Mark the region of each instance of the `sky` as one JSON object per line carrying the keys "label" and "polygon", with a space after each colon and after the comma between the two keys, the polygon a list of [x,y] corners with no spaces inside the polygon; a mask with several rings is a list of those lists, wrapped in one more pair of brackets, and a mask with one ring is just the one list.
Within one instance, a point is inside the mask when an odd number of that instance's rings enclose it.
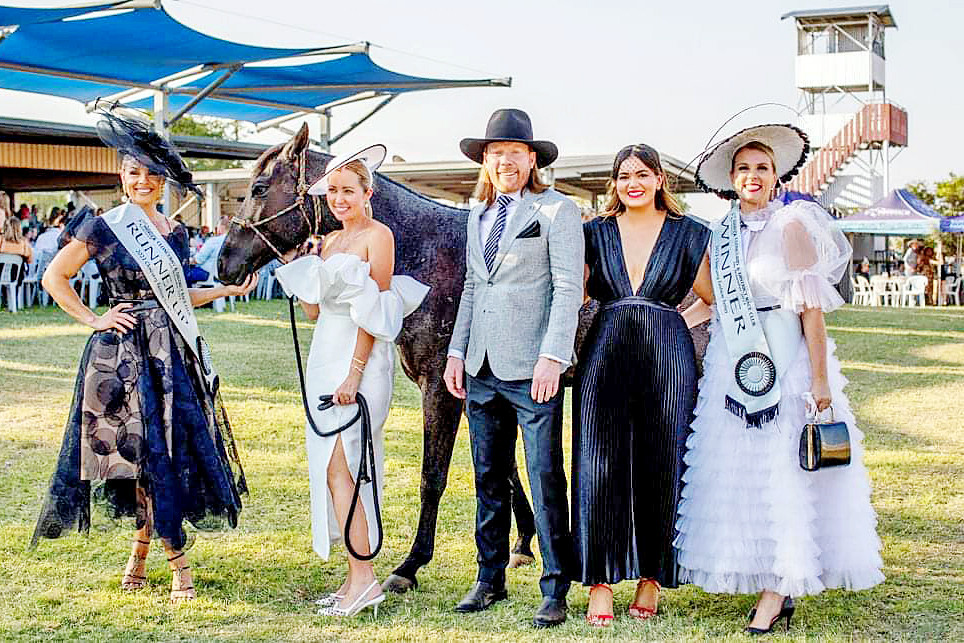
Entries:
{"label": "sky", "polygon": [[[856,0],[789,1],[501,0],[467,2],[455,0],[369,0],[362,2],[303,0],[163,0],[173,17],[210,35],[254,44],[299,47],[368,40],[377,63],[399,72],[448,78],[512,77],[512,88],[446,89],[402,95],[334,147],[340,153],[377,141],[386,144],[390,153],[411,161],[459,160],[458,140],[481,135],[493,109],[518,107],[530,113],[537,138],[554,140],[563,155],[612,154],[628,143],[645,142],[678,159],[689,162],[725,120],[748,105],[773,101],[799,107],[799,93],[794,86],[795,26],[780,16],[789,11],[855,6]],[[919,179],[932,181],[963,173],[961,116],[964,112],[964,54],[959,27],[964,23],[964,2],[957,0],[898,0],[888,3],[898,27],[886,31],[887,97],[909,111],[909,144],[891,163],[891,188]],[[0,115],[69,122],[93,122],[78,102],[0,90]],[[760,108],[731,122],[729,132],[759,122],[791,122],[795,116],[784,108]],[[357,108],[336,109],[332,129],[337,133],[360,116]],[[8,1],[7,5],[58,6],[70,3]],[[256,140],[282,141],[283,135],[272,131]],[[309,118],[309,126],[317,130],[317,118]]]}

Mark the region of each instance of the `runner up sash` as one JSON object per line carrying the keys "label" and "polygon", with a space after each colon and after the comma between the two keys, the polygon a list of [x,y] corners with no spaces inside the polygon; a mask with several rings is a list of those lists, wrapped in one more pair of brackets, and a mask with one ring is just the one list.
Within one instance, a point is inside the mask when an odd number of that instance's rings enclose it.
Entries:
{"label": "runner up sash", "polygon": [[733,370],[725,402],[726,410],[745,419],[748,426],[759,427],[777,416],[780,391],[777,372],[749,286],[742,245],[739,202],[735,201],[730,211],[713,229],[711,245],[711,269],[716,309],[724,334]]}
{"label": "runner up sash", "polygon": [[134,204],[126,203],[109,211],[101,216],[115,235],[133,257],[144,273],[157,300],[168,314],[178,332],[200,366],[204,384],[209,394],[216,395],[219,387],[219,378],[212,365],[210,350],[200,333],[181,264],[177,255],[150,221],[142,209]]}

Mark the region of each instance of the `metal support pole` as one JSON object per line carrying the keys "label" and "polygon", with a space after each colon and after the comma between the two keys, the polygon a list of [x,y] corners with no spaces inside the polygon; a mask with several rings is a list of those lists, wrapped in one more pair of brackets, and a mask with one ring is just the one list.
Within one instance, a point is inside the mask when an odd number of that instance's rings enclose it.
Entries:
{"label": "metal support pole", "polygon": [[331,110],[325,109],[319,118],[320,122],[319,145],[322,151],[328,153],[330,152],[331,142]]}
{"label": "metal support pole", "polygon": [[889,168],[890,162],[889,145],[889,141],[884,140],[882,145],[881,154],[881,158],[883,166],[883,195],[889,194],[889,189],[890,175]]}
{"label": "metal support pole", "polygon": [[[159,135],[170,141],[170,132],[167,122],[169,107],[169,95],[163,90],[158,90],[154,92],[153,101],[153,110],[154,126]],[[170,217],[172,212],[171,205],[171,196],[169,184],[165,181],[162,200],[162,209],[165,217]]]}
{"label": "metal support pole", "polygon": [[169,119],[165,117],[165,126],[168,127],[172,125],[194,107],[202,100],[208,96],[225,82],[237,71],[241,68],[241,65],[235,65],[230,68],[219,77],[203,89],[191,99],[174,114]]}
{"label": "metal support pole", "polygon": [[334,137],[331,137],[329,143],[334,144],[359,126],[387,105],[399,95],[397,94],[393,94],[388,96],[364,116]]}
{"label": "metal support pole", "polygon": [[206,190],[206,206],[205,210],[206,218],[206,224],[214,234],[217,224],[220,218],[220,199],[217,183],[211,182],[205,186]]}

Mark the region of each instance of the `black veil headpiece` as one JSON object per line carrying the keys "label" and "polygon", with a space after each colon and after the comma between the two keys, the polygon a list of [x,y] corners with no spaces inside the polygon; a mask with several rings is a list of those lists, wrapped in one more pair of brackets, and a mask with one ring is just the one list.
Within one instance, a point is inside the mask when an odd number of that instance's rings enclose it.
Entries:
{"label": "black veil headpiece", "polygon": [[193,181],[192,174],[173,145],[162,137],[148,124],[135,118],[122,116],[114,107],[98,111],[102,118],[96,125],[97,133],[104,144],[117,150],[123,156],[130,156],[146,167],[152,173],[162,176],[176,184],[182,190],[189,190],[201,198],[201,190]]}

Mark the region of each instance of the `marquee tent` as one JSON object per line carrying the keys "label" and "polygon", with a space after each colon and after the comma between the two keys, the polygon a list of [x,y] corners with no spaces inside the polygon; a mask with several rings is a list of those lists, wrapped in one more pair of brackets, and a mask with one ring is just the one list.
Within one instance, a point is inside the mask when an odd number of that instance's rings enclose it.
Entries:
{"label": "marquee tent", "polygon": [[926,236],[937,230],[941,224],[942,217],[939,213],[905,189],[892,190],[894,191],[870,207],[853,215],[842,218],[836,221],[843,232],[876,234],[898,236]]}

